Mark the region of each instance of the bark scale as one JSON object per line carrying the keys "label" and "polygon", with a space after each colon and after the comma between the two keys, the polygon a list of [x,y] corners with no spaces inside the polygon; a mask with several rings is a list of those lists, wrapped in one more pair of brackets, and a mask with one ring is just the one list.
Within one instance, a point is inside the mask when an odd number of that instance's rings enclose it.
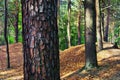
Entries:
{"label": "bark scale", "polygon": [[22,0],[22,12],[23,20],[22,18],[23,26],[23,43],[24,61],[24,80],[60,80],[60,74],[59,51],[59,47],[58,34],[57,17],[57,0]]}

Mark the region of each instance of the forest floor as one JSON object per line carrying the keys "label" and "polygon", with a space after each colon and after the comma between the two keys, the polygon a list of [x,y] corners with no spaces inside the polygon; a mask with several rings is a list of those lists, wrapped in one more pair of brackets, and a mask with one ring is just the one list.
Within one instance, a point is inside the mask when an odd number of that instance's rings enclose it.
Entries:
{"label": "forest floor", "polygon": [[[85,56],[84,55],[85,50],[84,45],[80,45],[71,47],[70,48],[63,51],[60,51],[60,70],[61,80],[120,80],[120,49],[113,49],[112,46],[114,45],[107,43],[105,43],[104,46],[104,50],[101,51],[97,53],[98,62],[99,66],[99,68],[87,71],[83,70],[81,72],[81,70],[84,65],[85,60],[84,59]],[[10,57],[11,67],[10,69],[6,69],[6,51],[5,46],[0,46],[0,80],[23,80],[23,61],[22,44],[20,43],[16,43],[18,44],[13,44],[9,45],[10,49]]]}

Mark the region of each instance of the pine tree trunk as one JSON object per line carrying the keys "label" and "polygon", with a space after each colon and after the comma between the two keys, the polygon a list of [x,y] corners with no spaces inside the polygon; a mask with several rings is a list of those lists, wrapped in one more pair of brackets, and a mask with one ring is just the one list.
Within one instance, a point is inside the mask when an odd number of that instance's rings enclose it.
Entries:
{"label": "pine tree trunk", "polygon": [[97,62],[96,47],[95,43],[96,41],[96,19],[95,4],[95,0],[85,0],[85,24],[86,28],[85,35],[85,67],[86,69],[90,69],[98,66]]}
{"label": "pine tree trunk", "polygon": [[68,0],[68,20],[67,31],[68,43],[68,47],[72,46],[71,45],[71,37],[70,32],[71,34],[70,27],[70,22],[71,10],[71,0]]}
{"label": "pine tree trunk", "polygon": [[98,47],[98,51],[102,50],[103,48],[102,38],[101,25],[101,20],[100,16],[101,18],[100,9],[100,0],[96,0],[96,22],[97,34],[97,39]]}
{"label": "pine tree trunk", "polygon": [[80,29],[81,19],[81,11],[79,11],[78,14],[78,45],[82,44],[81,43],[81,33]]}
{"label": "pine tree trunk", "polygon": [[[109,31],[109,27],[110,15],[110,8],[107,8],[107,15],[105,28],[104,39],[104,41],[108,42],[108,37]],[[108,6],[110,6],[110,0],[108,0]]]}
{"label": "pine tree trunk", "polygon": [[102,41],[104,41],[104,13],[101,13],[101,21],[102,27],[101,25],[102,35]]}
{"label": "pine tree trunk", "polygon": [[6,48],[7,58],[7,68],[10,68],[10,62],[9,49],[8,37],[7,32],[7,27],[8,21],[7,23],[8,19],[8,8],[7,10],[8,6],[7,3],[8,5],[8,1],[6,0],[5,1],[4,7],[5,9],[4,16],[5,14],[4,21],[4,35],[6,44]]}
{"label": "pine tree trunk", "polygon": [[19,13],[17,11],[17,14],[15,16],[15,26],[14,24],[15,30],[15,41],[17,44],[18,40],[18,25]]}
{"label": "pine tree trunk", "polygon": [[59,66],[60,68],[59,57],[59,47],[58,34],[57,17],[57,0],[33,0],[25,1],[27,0],[22,0],[22,4],[23,26],[23,42],[24,60],[24,80],[60,80],[60,71]]}
{"label": "pine tree trunk", "polygon": [[15,0],[14,2],[16,6],[16,7],[15,11],[16,9],[15,20],[14,24],[15,32],[15,41],[17,44],[18,40],[18,28],[19,16],[19,0]]}

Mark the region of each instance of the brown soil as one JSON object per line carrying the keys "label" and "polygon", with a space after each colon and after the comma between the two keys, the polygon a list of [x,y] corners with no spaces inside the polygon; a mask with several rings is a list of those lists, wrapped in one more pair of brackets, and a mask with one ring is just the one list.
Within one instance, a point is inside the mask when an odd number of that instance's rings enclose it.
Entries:
{"label": "brown soil", "polygon": [[[84,54],[85,50],[84,45],[80,45],[72,47],[63,51],[60,51],[60,70],[61,80],[120,80],[120,49],[113,49],[111,44],[106,43],[104,46],[105,49],[97,53],[98,60],[99,66],[99,67],[100,68],[87,71],[83,70],[82,72],[81,70],[84,65],[85,61],[84,58],[85,60]],[[18,44],[13,44],[9,45],[10,49],[10,57],[11,67],[10,69],[6,69],[6,51],[5,46],[0,46],[0,80],[23,80],[23,61],[22,44],[20,43],[16,43]]]}

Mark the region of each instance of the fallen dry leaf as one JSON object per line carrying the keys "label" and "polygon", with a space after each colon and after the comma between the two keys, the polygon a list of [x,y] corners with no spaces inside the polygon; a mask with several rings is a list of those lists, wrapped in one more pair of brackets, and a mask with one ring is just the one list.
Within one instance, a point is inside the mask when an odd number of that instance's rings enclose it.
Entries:
{"label": "fallen dry leaf", "polygon": [[[85,57],[84,52],[85,54],[85,49],[84,45],[73,46],[68,49],[64,50],[65,51],[60,51],[60,70],[61,80],[120,80],[120,49],[114,49],[110,48],[112,45],[113,44],[105,43],[104,42],[104,47],[105,49],[97,53],[98,61],[100,67],[98,69],[94,69],[89,71],[84,71],[80,72],[79,70],[84,66],[85,62]],[[15,44],[11,44],[9,45],[10,49],[10,55],[11,69],[6,70],[6,51],[5,46],[0,46],[0,80],[23,80],[23,60],[22,45],[21,43],[17,43]],[[108,46],[109,48],[107,48]]]}

